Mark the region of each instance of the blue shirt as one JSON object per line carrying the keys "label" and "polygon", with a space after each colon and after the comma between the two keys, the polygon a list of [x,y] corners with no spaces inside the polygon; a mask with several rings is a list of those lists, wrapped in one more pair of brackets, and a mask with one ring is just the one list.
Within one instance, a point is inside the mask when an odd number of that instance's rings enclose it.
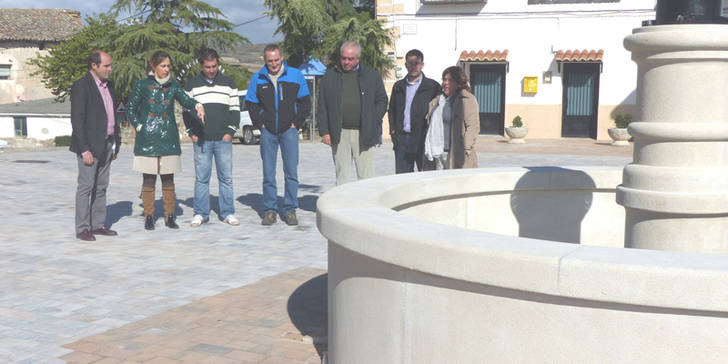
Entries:
{"label": "blue shirt", "polygon": [[404,132],[410,133],[411,129],[411,123],[410,119],[411,109],[411,105],[416,92],[423,78],[421,73],[419,77],[415,82],[411,82],[406,78],[407,85],[406,90],[406,96],[404,113],[403,128]]}

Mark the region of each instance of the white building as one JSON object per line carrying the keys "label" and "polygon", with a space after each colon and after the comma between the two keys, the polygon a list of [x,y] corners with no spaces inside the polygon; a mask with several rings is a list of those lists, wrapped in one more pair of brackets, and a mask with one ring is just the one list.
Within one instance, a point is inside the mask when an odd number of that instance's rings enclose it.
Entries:
{"label": "white building", "polygon": [[72,129],[70,118],[70,104],[68,101],[61,103],[55,102],[53,98],[0,105],[0,138],[8,139],[15,138],[31,138],[39,141],[53,139],[57,136],[71,135]]}
{"label": "white building", "polygon": [[655,19],[655,0],[483,0],[479,1],[445,0],[376,0],[376,14],[392,29],[397,70],[387,82],[389,89],[396,78],[405,77],[404,56],[408,50],[415,48],[424,52],[424,74],[440,82],[442,70],[453,65],[460,65],[465,69],[480,105],[481,134],[503,135],[503,126],[509,126],[514,116],[520,115],[530,130],[529,138],[587,137],[597,139],[608,139],[607,129],[614,126],[614,117],[619,113],[635,114],[636,66],[623,46],[623,39],[645,21]]}

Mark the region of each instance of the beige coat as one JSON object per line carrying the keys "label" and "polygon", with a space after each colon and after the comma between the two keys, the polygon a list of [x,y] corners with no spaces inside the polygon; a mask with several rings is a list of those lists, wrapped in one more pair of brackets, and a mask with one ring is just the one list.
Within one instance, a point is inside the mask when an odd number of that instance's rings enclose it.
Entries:
{"label": "beige coat", "polygon": [[[479,107],[474,95],[468,91],[463,89],[453,96],[452,111],[450,141],[450,169],[469,168],[478,168],[477,153],[475,148],[480,129],[479,111]],[[428,128],[430,123],[430,118],[439,99],[439,95],[430,101],[428,112],[426,119]],[[425,159],[425,170],[432,169],[429,162]]]}

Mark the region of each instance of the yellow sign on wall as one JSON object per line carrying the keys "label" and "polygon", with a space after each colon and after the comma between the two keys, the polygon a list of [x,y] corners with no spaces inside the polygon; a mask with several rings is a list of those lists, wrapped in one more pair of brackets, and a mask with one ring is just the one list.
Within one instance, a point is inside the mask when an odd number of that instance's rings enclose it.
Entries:
{"label": "yellow sign on wall", "polygon": [[538,77],[536,76],[525,76],[523,79],[523,92],[526,93],[536,93],[538,90]]}

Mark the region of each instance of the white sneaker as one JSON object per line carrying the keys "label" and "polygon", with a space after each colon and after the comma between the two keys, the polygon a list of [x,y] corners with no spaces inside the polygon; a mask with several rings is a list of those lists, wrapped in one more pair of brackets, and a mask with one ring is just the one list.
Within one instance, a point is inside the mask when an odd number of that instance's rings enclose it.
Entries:
{"label": "white sneaker", "polygon": [[240,223],[238,219],[233,215],[228,215],[223,221],[228,224],[233,226],[237,226],[241,224]]}
{"label": "white sneaker", "polygon": [[200,215],[194,215],[190,223],[191,226],[193,227],[197,227],[204,223],[204,220],[202,216]]}

